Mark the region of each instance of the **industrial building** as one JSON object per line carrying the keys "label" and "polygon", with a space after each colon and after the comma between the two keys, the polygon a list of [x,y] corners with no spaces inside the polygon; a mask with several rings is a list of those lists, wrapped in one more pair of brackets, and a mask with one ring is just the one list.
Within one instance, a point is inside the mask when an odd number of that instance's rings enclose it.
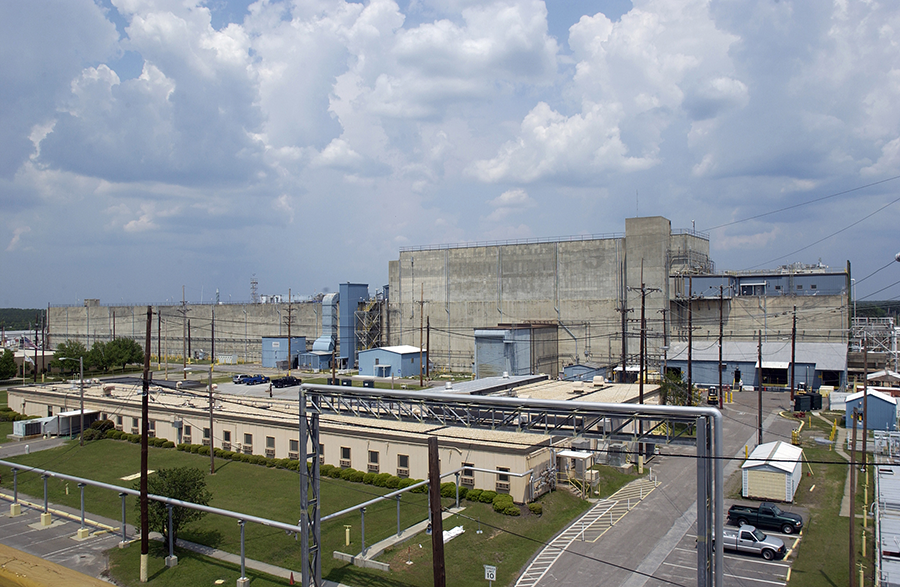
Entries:
{"label": "industrial building", "polygon": [[[196,349],[250,363],[260,363],[262,337],[300,336],[314,343],[298,355],[299,366],[311,369],[356,368],[359,351],[384,346],[427,346],[429,362],[439,371],[476,372],[476,334],[512,325],[552,325],[556,330],[556,357],[527,368],[554,375],[575,364],[595,364],[611,375],[637,375],[642,330],[646,341],[645,363],[649,372],[659,372],[669,346],[689,340],[713,340],[721,330],[727,340],[742,341],[782,339],[795,330],[799,341],[847,344],[851,318],[849,268],[836,270],[820,265],[787,265],[770,271],[719,272],[710,258],[710,235],[691,229],[673,229],[669,220],[661,217],[626,218],[624,233],[495,242],[401,247],[398,259],[388,262],[387,285],[371,295],[366,284],[344,283],[337,293],[286,301],[277,296],[256,296],[254,303],[171,304],[154,307],[150,354],[156,357],[194,356]],[[70,338],[91,346],[92,342],[126,335],[142,343],[147,307],[102,305],[95,299],[78,306],[48,307],[50,347]],[[884,344],[896,344],[896,333],[892,328]]]}

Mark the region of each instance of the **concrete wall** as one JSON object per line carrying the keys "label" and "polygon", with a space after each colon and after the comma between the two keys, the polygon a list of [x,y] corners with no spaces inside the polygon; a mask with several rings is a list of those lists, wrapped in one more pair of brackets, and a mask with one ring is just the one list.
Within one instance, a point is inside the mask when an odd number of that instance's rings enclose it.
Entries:
{"label": "concrete wall", "polygon": [[[272,303],[268,304],[186,304],[187,316],[190,321],[191,351],[212,351],[211,326],[215,315],[215,355],[236,354],[240,362],[260,363],[261,359],[261,342],[263,337],[288,336],[288,303]],[[111,306],[93,305],[89,307],[70,306],[49,308],[48,317],[49,332],[48,339],[51,349],[68,340],[76,340],[89,347],[96,341],[108,342],[114,336],[132,338],[144,346],[147,306]],[[172,360],[180,360],[185,347],[184,324],[181,304],[153,306],[150,351],[155,360],[160,355],[167,356]],[[291,305],[291,335],[314,340],[321,332],[321,304],[317,302],[296,302]]]}

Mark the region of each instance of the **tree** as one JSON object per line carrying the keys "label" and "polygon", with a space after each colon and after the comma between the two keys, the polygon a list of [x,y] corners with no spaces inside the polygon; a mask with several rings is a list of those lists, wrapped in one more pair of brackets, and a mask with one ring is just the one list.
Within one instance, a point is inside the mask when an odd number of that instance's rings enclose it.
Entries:
{"label": "tree", "polygon": [[[58,346],[54,354],[54,358],[50,363],[50,367],[59,369],[63,372],[77,372],[79,368],[78,358],[86,358],[88,351],[83,343],[71,340],[67,340]],[[61,362],[60,358],[75,359]]]}
{"label": "tree", "polygon": [[[206,474],[200,469],[188,467],[180,467],[169,469],[161,469],[148,478],[148,493],[178,499],[184,501],[202,505],[208,505],[212,495],[207,489],[206,480]],[[160,532],[168,543],[168,512],[165,504],[151,499],[148,510],[149,530]],[[172,514],[172,524],[173,540],[177,539],[180,530],[190,523],[197,521],[203,517],[206,512],[178,506],[174,506]],[[139,484],[135,483],[134,489],[139,489]],[[140,508],[139,500],[135,507]]]}
{"label": "tree", "polygon": [[109,366],[116,366],[121,365],[123,372],[127,364],[142,364],[144,361],[144,352],[142,347],[135,341],[129,338],[117,338],[105,345],[105,356]]}
{"label": "tree", "polygon": [[17,366],[14,357],[14,353],[6,348],[0,357],[0,379],[12,379],[17,373]]}
{"label": "tree", "polygon": [[89,365],[91,369],[108,371],[109,363],[106,356],[106,343],[97,340],[92,346],[85,359],[85,367],[86,369]]}

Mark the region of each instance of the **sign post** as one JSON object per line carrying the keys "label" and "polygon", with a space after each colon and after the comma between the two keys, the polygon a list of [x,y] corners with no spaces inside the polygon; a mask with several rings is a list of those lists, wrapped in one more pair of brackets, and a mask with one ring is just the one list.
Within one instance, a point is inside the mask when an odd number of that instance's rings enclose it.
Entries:
{"label": "sign post", "polygon": [[485,573],[485,580],[489,580],[489,587],[491,587],[494,580],[496,580],[496,570],[497,572],[496,566],[484,565]]}

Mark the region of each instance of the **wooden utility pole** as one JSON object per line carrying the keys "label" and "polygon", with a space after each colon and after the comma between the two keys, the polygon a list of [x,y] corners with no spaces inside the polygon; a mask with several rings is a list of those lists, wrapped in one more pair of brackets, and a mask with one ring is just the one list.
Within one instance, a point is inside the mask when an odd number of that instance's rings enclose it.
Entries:
{"label": "wooden utility pole", "polygon": [[[158,371],[161,367],[162,357],[162,340],[161,317],[161,312],[157,311],[157,341]],[[149,354],[149,347],[147,351]]]}
{"label": "wooden utility pole", "polygon": [[762,376],[762,331],[758,331],[758,357],[757,380],[758,408],[758,445],[763,445],[763,421],[762,398],[762,389],[763,385]]}
{"label": "wooden utility pole", "polygon": [[855,520],[856,500],[856,452],[858,409],[854,407],[852,417],[853,423],[852,430],[850,470],[849,469],[850,481],[850,505],[849,528],[849,572],[850,578],[849,587],[857,587],[856,574]]}
{"label": "wooden utility pole", "polygon": [[622,367],[621,377],[619,381],[621,383],[625,382],[627,359],[627,313],[634,310],[626,308],[626,300],[623,295],[622,307],[615,310],[621,314],[621,330],[622,334],[621,349],[621,369]]}
{"label": "wooden utility pole", "polygon": [[187,373],[186,369],[187,359],[187,320],[186,315],[187,313],[185,295],[185,287],[183,284],[183,292],[182,309],[181,311],[183,319],[183,378],[187,380]]}
{"label": "wooden utility pole", "polygon": [[423,376],[424,371],[423,358],[423,341],[424,319],[424,285],[423,282],[420,286],[420,354],[420,369],[419,386],[424,387]]}
{"label": "wooden utility pole", "polygon": [[794,306],[793,311],[791,345],[791,352],[790,375],[791,381],[790,400],[793,405],[795,394],[796,362],[796,306]]}
{"label": "wooden utility pole", "polygon": [[[40,319],[40,315],[39,312],[36,316],[34,334],[35,332],[34,341],[34,366],[33,375],[34,383],[37,384],[38,366],[38,331]],[[23,367],[23,374],[24,372],[24,365]]]}
{"label": "wooden utility pole", "polygon": [[142,415],[140,488],[141,536],[140,579],[142,583],[148,582],[149,544],[148,491],[148,434],[149,412],[150,362],[150,338],[152,322],[152,307],[148,306],[145,343],[145,352],[142,383]]}
{"label": "wooden utility pole", "polygon": [[718,352],[718,398],[719,410],[723,409],[724,400],[723,399],[722,372],[723,364],[723,327],[724,329],[723,312],[724,299],[723,294],[723,286],[720,285],[719,308],[719,329]]}
{"label": "wooden utility pole", "polygon": [[426,371],[426,378],[430,380],[430,315],[426,319],[426,346],[425,359],[426,363],[425,367]]}
{"label": "wooden utility pole", "polygon": [[292,363],[292,344],[291,336],[292,314],[291,290],[289,287],[288,317],[288,361],[288,375],[292,374],[291,373]]}
{"label": "wooden utility pole", "polygon": [[693,402],[692,362],[692,334],[693,330],[692,321],[692,302],[693,298],[692,281],[692,276],[689,276],[688,307],[688,351],[687,374],[687,378],[689,401]]}
{"label": "wooden utility pole", "polygon": [[868,393],[867,384],[868,378],[867,341],[867,337],[865,334],[863,338],[864,362],[863,412],[862,414],[863,428],[862,451],[862,470],[867,466],[867,426],[868,414],[867,405]]}
{"label": "wooden utility pole", "polygon": [[445,587],[445,571],[442,520],[442,513],[440,487],[441,480],[440,475],[440,466],[438,446],[438,440],[436,436],[430,436],[428,440],[429,475],[429,505],[431,514],[433,561],[433,587]]}
{"label": "wooden utility pole", "polygon": [[211,365],[215,363],[215,359],[216,355],[215,350],[215,307],[212,308],[211,315],[211,344],[210,361]]}

